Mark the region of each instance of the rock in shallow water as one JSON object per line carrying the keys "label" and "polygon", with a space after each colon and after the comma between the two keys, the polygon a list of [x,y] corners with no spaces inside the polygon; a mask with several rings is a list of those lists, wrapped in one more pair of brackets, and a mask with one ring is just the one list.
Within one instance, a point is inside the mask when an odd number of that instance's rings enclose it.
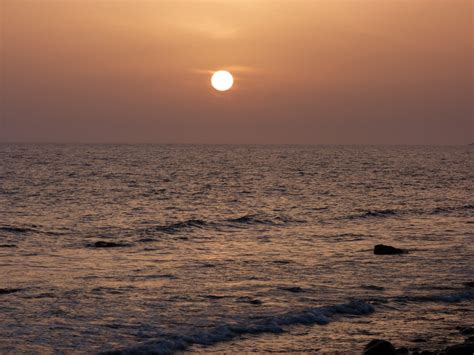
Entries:
{"label": "rock in shallow water", "polygon": [[245,297],[240,297],[236,300],[239,302],[243,302],[248,303],[254,305],[261,305],[263,303],[262,301],[258,299],[254,299],[249,297],[243,296]]}
{"label": "rock in shallow water", "polygon": [[15,288],[7,288],[5,289],[0,289],[0,295],[2,295],[14,293],[20,291],[21,291],[21,289]]}
{"label": "rock in shallow water", "polygon": [[474,354],[474,344],[472,343],[466,343],[464,344],[460,344],[452,346],[446,348],[442,354],[449,355],[470,355]]}
{"label": "rock in shallow water", "polygon": [[389,342],[385,340],[378,339],[374,339],[367,344],[364,350],[364,355],[395,355],[396,351],[393,345]]}
{"label": "rock in shallow water", "polygon": [[110,248],[123,247],[127,247],[131,245],[124,243],[109,242],[103,241],[97,241],[96,243],[86,245],[89,247],[96,248]]}
{"label": "rock in shallow water", "polygon": [[458,327],[458,329],[462,335],[474,335],[474,328],[472,327]]}
{"label": "rock in shallow water", "polygon": [[402,347],[397,349],[396,348],[395,354],[398,355],[409,355],[409,351],[406,347]]}
{"label": "rock in shallow water", "polygon": [[296,293],[303,292],[303,289],[300,287],[297,286],[293,287],[281,287],[281,289],[289,292]]}
{"label": "rock in shallow water", "polygon": [[362,285],[361,287],[364,289],[370,290],[383,291],[385,290],[385,288],[380,286],[372,285]]}
{"label": "rock in shallow water", "polygon": [[395,248],[396,247],[380,244],[376,245],[375,244],[374,250],[375,251],[373,251],[375,255],[389,255],[402,254],[406,252],[403,249]]}

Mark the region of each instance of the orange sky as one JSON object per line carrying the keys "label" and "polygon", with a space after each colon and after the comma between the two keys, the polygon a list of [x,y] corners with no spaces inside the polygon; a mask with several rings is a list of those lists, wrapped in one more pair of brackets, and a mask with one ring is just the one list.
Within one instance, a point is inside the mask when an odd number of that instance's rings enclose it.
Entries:
{"label": "orange sky", "polygon": [[[206,143],[464,144],[474,141],[473,94],[473,0],[286,0],[163,1],[159,0],[0,0],[1,41],[0,114],[0,141]],[[235,75],[235,86],[227,93],[218,93],[210,87],[210,74],[217,69],[227,69]]]}

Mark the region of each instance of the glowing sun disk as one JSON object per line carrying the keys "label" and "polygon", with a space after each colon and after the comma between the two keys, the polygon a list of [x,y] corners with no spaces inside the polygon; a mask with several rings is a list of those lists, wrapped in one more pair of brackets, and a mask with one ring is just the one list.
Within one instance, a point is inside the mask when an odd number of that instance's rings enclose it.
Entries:
{"label": "glowing sun disk", "polygon": [[230,89],[233,85],[233,78],[231,74],[227,71],[223,70],[219,70],[212,75],[211,82],[213,88],[219,91],[226,91]]}

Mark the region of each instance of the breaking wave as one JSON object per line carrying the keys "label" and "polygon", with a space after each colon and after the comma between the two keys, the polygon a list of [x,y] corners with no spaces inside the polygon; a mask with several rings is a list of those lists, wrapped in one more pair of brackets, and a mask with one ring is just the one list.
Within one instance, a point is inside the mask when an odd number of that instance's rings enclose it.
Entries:
{"label": "breaking wave", "polygon": [[281,315],[263,317],[260,320],[253,323],[239,324],[223,324],[210,329],[206,331],[188,335],[168,335],[165,339],[148,343],[132,348],[110,351],[103,354],[171,354],[178,351],[183,351],[193,345],[202,345],[209,346],[217,343],[231,340],[242,335],[255,335],[267,333],[281,333],[285,331],[284,327],[294,325],[309,325],[316,324],[323,325],[330,322],[334,316],[341,315],[366,315],[374,312],[374,308],[369,304],[361,300],[354,300],[348,303],[330,306],[314,308],[310,308],[299,312],[292,312]]}

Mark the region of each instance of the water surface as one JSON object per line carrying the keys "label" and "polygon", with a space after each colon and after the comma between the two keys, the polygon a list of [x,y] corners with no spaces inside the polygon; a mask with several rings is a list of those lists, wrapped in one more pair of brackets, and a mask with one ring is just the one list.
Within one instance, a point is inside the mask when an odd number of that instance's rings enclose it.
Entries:
{"label": "water surface", "polygon": [[[384,337],[397,344],[416,347],[416,338],[425,338],[424,350],[459,340],[455,327],[467,323],[474,315],[474,290],[464,286],[474,275],[473,234],[474,215],[473,186],[473,147],[241,146],[117,145],[5,145],[0,145],[0,289],[13,291],[0,294],[0,352],[98,352],[116,349],[207,352],[280,351],[360,351],[369,339]],[[372,254],[374,244],[389,244],[409,250],[408,255],[378,256]],[[118,244],[112,248],[95,248],[98,241]]]}

